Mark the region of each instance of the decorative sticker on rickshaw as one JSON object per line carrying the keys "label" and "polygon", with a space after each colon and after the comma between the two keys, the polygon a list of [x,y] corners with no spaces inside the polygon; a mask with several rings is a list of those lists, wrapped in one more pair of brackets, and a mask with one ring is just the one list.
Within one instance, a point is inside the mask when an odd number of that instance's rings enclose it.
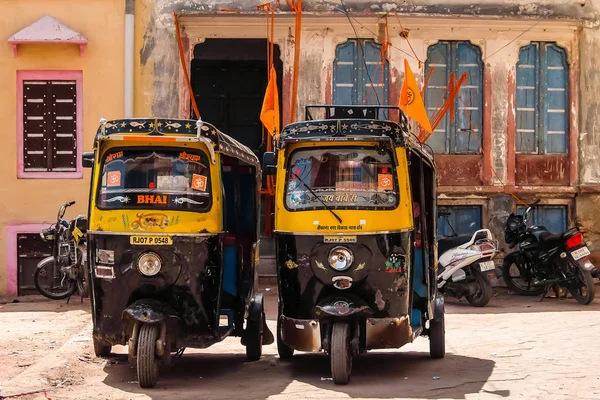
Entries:
{"label": "decorative sticker on rickshaw", "polygon": [[393,190],[393,178],[391,174],[378,174],[378,188],[382,190]]}
{"label": "decorative sticker on rickshaw", "polygon": [[121,172],[119,171],[111,171],[107,173],[107,186],[110,187],[117,187],[121,186]]}
{"label": "decorative sticker on rickshaw", "polygon": [[179,157],[181,160],[192,161],[200,161],[202,156],[198,155],[185,152],[181,152],[183,153],[180,153]]}
{"label": "decorative sticker on rickshaw", "polygon": [[286,268],[291,269],[289,270],[298,268],[298,266],[294,261],[290,259],[285,264]]}
{"label": "decorative sticker on rickshaw", "polygon": [[145,230],[151,228],[158,228],[163,229],[170,225],[176,225],[178,218],[174,219],[163,213],[136,213],[136,220],[132,222],[130,226],[132,230]]}
{"label": "decorative sticker on rickshaw", "polygon": [[107,163],[111,161],[116,159],[124,157],[123,156],[123,151],[119,151],[112,154],[109,154],[106,158],[105,162]]}
{"label": "decorative sticker on rickshaw", "polygon": [[157,204],[166,205],[167,203],[167,195],[138,195],[137,198],[137,204]]}
{"label": "decorative sticker on rickshaw", "polygon": [[192,189],[199,191],[206,191],[207,177],[202,175],[194,174],[193,173],[192,179],[192,183],[191,185]]}
{"label": "decorative sticker on rickshaw", "polygon": [[405,255],[392,253],[388,259],[385,263],[386,272],[393,273],[398,273],[405,274]]}

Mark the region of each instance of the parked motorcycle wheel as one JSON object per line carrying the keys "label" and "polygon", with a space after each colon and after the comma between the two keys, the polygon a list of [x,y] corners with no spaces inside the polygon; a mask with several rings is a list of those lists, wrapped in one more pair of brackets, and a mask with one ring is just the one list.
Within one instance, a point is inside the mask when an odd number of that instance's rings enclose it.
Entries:
{"label": "parked motorcycle wheel", "polygon": [[158,380],[159,372],[159,361],[156,355],[156,343],[159,333],[158,325],[142,324],[137,341],[137,374],[140,387],[145,388],[151,388],[155,386]]}
{"label": "parked motorcycle wheel", "polygon": [[77,290],[77,286],[75,282],[62,274],[59,268],[55,268],[55,262],[51,261],[36,269],[34,276],[34,283],[37,290],[46,297],[53,300],[59,300],[68,298]]}
{"label": "parked motorcycle wheel", "polygon": [[590,304],[594,300],[595,294],[595,288],[592,276],[590,271],[586,271],[581,269],[578,265],[574,264],[570,264],[569,267],[574,275],[576,279],[576,283],[570,286],[568,289],[571,294],[576,300],[579,304],[586,305]]}
{"label": "parked motorcycle wheel", "polygon": [[83,260],[85,259],[84,255],[84,251],[82,248],[78,248],[79,255],[80,259],[78,260],[80,269],[79,274],[77,281],[77,288],[79,295],[83,298],[89,298],[89,285],[87,277],[88,277],[87,272],[87,266]]}
{"label": "parked motorcycle wheel", "polygon": [[545,291],[545,287],[534,286],[529,282],[521,278],[521,268],[516,260],[512,260],[510,257],[506,257],[503,264],[502,271],[502,277],[508,288],[519,295],[528,296],[536,296],[540,295]]}
{"label": "parked motorcycle wheel", "polygon": [[352,366],[352,352],[350,342],[350,327],[348,323],[342,323],[338,322],[333,325],[331,337],[331,343],[330,356],[332,377],[335,384],[340,385],[349,384]]}
{"label": "parked motorcycle wheel", "polygon": [[475,293],[471,295],[466,297],[469,304],[475,307],[483,307],[488,304],[493,296],[493,290],[490,282],[488,277],[479,271],[474,268],[472,270],[476,281],[475,282],[477,288]]}

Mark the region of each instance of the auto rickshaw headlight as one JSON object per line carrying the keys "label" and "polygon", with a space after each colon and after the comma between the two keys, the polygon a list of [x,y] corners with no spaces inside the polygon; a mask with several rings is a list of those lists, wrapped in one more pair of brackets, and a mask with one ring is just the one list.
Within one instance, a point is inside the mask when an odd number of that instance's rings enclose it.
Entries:
{"label": "auto rickshaw headlight", "polygon": [[354,257],[352,251],[347,248],[343,246],[337,246],[330,250],[328,259],[330,267],[335,270],[340,272],[349,269],[352,264]]}
{"label": "auto rickshaw headlight", "polygon": [[138,262],[138,270],[142,275],[149,276],[153,276],[159,273],[162,266],[162,262],[160,258],[157,254],[150,252],[146,252],[139,257]]}

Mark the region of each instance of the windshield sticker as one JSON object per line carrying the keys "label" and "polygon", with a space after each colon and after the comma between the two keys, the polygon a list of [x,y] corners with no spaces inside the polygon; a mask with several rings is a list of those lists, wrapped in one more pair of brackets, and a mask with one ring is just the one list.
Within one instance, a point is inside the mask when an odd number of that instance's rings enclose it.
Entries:
{"label": "windshield sticker", "polygon": [[345,193],[347,194],[339,195],[328,195],[322,196],[322,198],[323,202],[328,203],[356,203],[357,201],[357,197],[358,197],[356,193],[352,194],[351,194]]}
{"label": "windshield sticker", "polygon": [[186,203],[193,204],[201,205],[204,203],[187,198],[183,197],[179,197],[177,198],[176,198],[172,201],[176,204],[182,204]]}
{"label": "windshield sticker", "polygon": [[122,158],[123,156],[123,151],[119,151],[119,152],[114,153],[107,156],[105,162],[107,162],[107,163],[113,160],[118,158]]}
{"label": "windshield sticker", "polygon": [[186,191],[189,187],[189,178],[183,175],[177,176],[157,176],[157,181],[156,188],[161,191],[172,190]]}
{"label": "windshield sticker", "polygon": [[112,187],[117,187],[121,186],[121,172],[119,171],[112,171],[107,173],[107,186]]}
{"label": "windshield sticker", "polygon": [[193,173],[192,180],[192,189],[200,191],[206,191],[207,177],[202,175],[194,174]]}
{"label": "windshield sticker", "polygon": [[122,203],[128,203],[130,200],[131,199],[127,196],[117,196],[109,199],[104,200],[104,202],[109,203],[115,202],[118,201]]}
{"label": "windshield sticker", "polygon": [[393,182],[392,175],[390,174],[378,174],[378,186],[380,190],[393,190]]}
{"label": "windshield sticker", "polygon": [[166,205],[167,203],[167,196],[165,195],[138,195],[137,198],[137,204],[162,204]]}
{"label": "windshield sticker", "polygon": [[179,156],[180,159],[188,161],[199,161],[201,160],[201,156],[184,152],[181,152]]}

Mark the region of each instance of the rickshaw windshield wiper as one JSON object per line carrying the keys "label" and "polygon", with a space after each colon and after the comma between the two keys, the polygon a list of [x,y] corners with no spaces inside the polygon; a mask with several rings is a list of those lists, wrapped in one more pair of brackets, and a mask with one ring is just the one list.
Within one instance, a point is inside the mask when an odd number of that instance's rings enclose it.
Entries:
{"label": "rickshaw windshield wiper", "polygon": [[308,190],[312,195],[313,195],[322,203],[326,210],[327,210],[337,219],[339,223],[342,223],[342,219],[334,212],[332,208],[325,203],[300,177],[295,172],[291,171],[291,174],[297,178]]}

